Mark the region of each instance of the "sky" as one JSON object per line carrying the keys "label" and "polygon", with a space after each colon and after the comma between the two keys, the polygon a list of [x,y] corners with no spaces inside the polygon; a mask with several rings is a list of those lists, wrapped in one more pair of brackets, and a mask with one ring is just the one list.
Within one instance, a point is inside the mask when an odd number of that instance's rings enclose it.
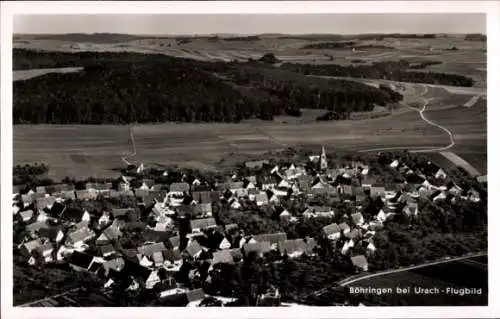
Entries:
{"label": "sky", "polygon": [[246,15],[236,14],[217,15],[213,14],[197,15],[193,14],[163,14],[111,15],[107,14],[97,15],[18,15],[14,17],[14,34],[34,33],[54,34],[71,33],[118,33],[152,35],[177,35],[227,33],[232,34],[252,34],[273,33],[296,34],[327,33],[349,34],[370,33],[486,33],[486,16],[482,14],[436,14],[279,14],[250,14]]}

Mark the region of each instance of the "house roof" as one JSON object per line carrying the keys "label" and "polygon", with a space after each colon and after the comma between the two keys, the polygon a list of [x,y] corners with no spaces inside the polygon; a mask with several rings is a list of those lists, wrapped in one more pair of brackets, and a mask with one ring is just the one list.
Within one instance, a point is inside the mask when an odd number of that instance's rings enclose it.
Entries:
{"label": "house roof", "polygon": [[229,251],[225,250],[221,250],[223,251],[218,251],[213,253],[212,265],[218,264],[220,263],[233,264],[234,262],[232,254]]}
{"label": "house roof", "polygon": [[47,242],[36,248],[37,251],[42,253],[46,251],[49,251],[54,249],[54,244],[49,242]]}
{"label": "house roof", "polygon": [[186,296],[189,302],[193,302],[202,300],[205,298],[205,294],[203,290],[203,289],[200,288],[198,289],[191,290],[186,292]]}
{"label": "house roof", "polygon": [[342,230],[345,230],[350,228],[347,223],[343,222],[344,223],[339,224],[339,228]]}
{"label": "house roof", "polygon": [[356,213],[352,215],[351,216],[351,217],[353,221],[353,222],[357,224],[357,223],[361,222],[361,221],[363,217],[361,213]]}
{"label": "house roof", "polygon": [[281,254],[285,254],[285,253],[289,254],[294,253],[312,252],[312,250],[316,246],[316,242],[311,238],[307,238],[309,239],[297,239],[287,240],[278,244],[278,248]]}
{"label": "house roof", "polygon": [[163,252],[163,256],[164,260],[167,260],[172,262],[177,260],[181,260],[182,259],[181,252],[178,250],[180,249],[168,249],[164,251]]}
{"label": "house roof", "polygon": [[28,232],[33,232],[37,231],[43,227],[47,227],[48,226],[46,222],[47,221],[39,221],[30,224],[26,226],[26,230],[30,231]]}
{"label": "house roof", "polygon": [[200,204],[205,203],[210,203],[212,202],[212,198],[211,191],[193,191],[192,194],[193,200]]}
{"label": "house roof", "polygon": [[205,214],[210,213],[212,213],[212,204],[210,203],[205,203],[201,204],[198,204],[194,207],[194,211],[197,213]]}
{"label": "house roof", "polygon": [[351,261],[354,266],[362,268],[368,265],[368,262],[365,256],[363,255],[356,255],[358,256],[351,257]]}
{"label": "house roof", "polygon": [[23,245],[28,252],[30,253],[34,250],[43,245],[40,239],[34,239],[36,240],[29,241],[23,244]]}
{"label": "house roof", "polygon": [[190,188],[190,186],[188,183],[182,182],[178,182],[170,184],[169,189],[170,192],[189,192]]}
{"label": "house roof", "polygon": [[339,233],[341,230],[339,226],[335,223],[328,225],[323,227],[323,231],[326,235],[330,235],[335,233]]}
{"label": "house roof", "polygon": [[86,240],[86,238],[95,236],[94,235],[94,234],[90,229],[86,228],[82,228],[78,230],[68,234],[68,236],[69,238],[72,243],[76,243],[83,240]]}
{"label": "house roof", "polygon": [[106,228],[103,232],[103,233],[108,239],[113,240],[111,239],[116,239],[121,236],[122,233],[121,232],[116,226],[110,225],[110,226]]}
{"label": "house roof", "polygon": [[271,243],[267,241],[259,241],[261,242],[253,243],[248,243],[244,244],[243,249],[243,250],[246,256],[247,254],[251,252],[264,253],[271,251]]}
{"label": "house roof", "polygon": [[233,182],[228,184],[228,188],[232,190],[235,189],[239,189],[244,188],[244,183],[242,182]]}
{"label": "house roof", "polygon": [[145,256],[150,257],[156,252],[161,252],[167,249],[162,241],[158,243],[155,243],[137,247],[137,251],[141,254]]}
{"label": "house roof", "polygon": [[39,237],[43,238],[47,238],[51,240],[55,240],[61,230],[60,228],[56,227],[43,227],[38,230]]}
{"label": "house roof", "polygon": [[279,233],[261,234],[253,236],[253,239],[258,242],[268,242],[271,244],[276,244],[283,241],[287,240],[287,236],[285,232],[281,232]]}
{"label": "house roof", "polygon": [[75,250],[69,259],[69,263],[73,265],[81,267],[85,269],[89,268],[93,260],[93,256],[85,253],[81,253]]}
{"label": "house roof", "polygon": [[243,259],[243,255],[241,249],[239,248],[235,248],[231,249],[223,250],[230,253],[234,261],[235,260],[239,260]]}
{"label": "house roof", "polygon": [[370,191],[370,195],[371,197],[380,196],[384,196],[385,194],[385,188],[383,187],[371,187]]}
{"label": "house roof", "polygon": [[202,250],[202,248],[200,244],[195,240],[192,240],[187,246],[185,249],[185,250],[190,256],[194,256]]}
{"label": "house roof", "polygon": [[152,260],[156,263],[162,263],[164,261],[163,252],[161,251],[157,251],[152,254]]}
{"label": "house roof", "polygon": [[105,245],[100,247],[101,254],[104,255],[110,253],[114,253],[115,251],[114,247],[113,246],[109,244],[110,245]]}
{"label": "house roof", "polygon": [[203,219],[199,219],[191,220],[190,223],[192,229],[196,229],[199,228],[201,229],[216,225],[216,222],[214,218],[205,218]]}
{"label": "house roof", "polygon": [[114,218],[125,217],[129,212],[132,213],[135,211],[133,208],[114,208],[111,210],[111,214]]}
{"label": "house roof", "polygon": [[56,197],[52,196],[47,196],[49,197],[42,197],[36,198],[35,203],[37,208],[39,209],[43,209],[48,206],[53,205],[56,201]]}
{"label": "house roof", "polygon": [[361,236],[361,232],[357,229],[354,229],[352,230],[346,234],[345,235],[347,238],[352,239],[357,238],[355,237]]}
{"label": "house roof", "polygon": [[75,191],[77,199],[91,199],[93,197],[89,190],[85,189],[86,190],[77,190]]}
{"label": "house roof", "polygon": [[268,201],[268,197],[267,194],[263,193],[260,193],[255,195],[255,201],[258,202],[266,202]]}
{"label": "house roof", "polygon": [[118,258],[106,261],[103,264],[103,266],[107,273],[110,269],[112,269],[116,271],[120,271],[123,267],[125,264],[125,260],[122,258],[120,257]]}
{"label": "house roof", "polygon": [[23,211],[19,213],[22,218],[24,219],[27,218],[25,219],[30,219],[32,218],[34,213],[33,210],[25,210],[27,211]]}
{"label": "house roof", "polygon": [[173,247],[179,247],[180,243],[180,237],[178,236],[172,236],[174,237],[170,237],[169,240]]}

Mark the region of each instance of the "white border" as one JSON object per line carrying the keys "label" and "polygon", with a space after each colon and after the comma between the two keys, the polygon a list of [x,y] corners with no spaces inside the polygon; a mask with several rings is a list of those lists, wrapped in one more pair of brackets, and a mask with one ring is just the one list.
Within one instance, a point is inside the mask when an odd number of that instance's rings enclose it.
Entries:
{"label": "white border", "polygon": [[456,318],[500,317],[499,279],[495,270],[500,269],[500,264],[496,254],[497,243],[493,240],[496,236],[500,219],[498,215],[499,207],[498,202],[490,199],[489,213],[489,307],[342,307],[328,308],[324,307],[304,308],[108,308],[32,308],[12,308],[12,216],[10,212],[12,188],[12,87],[12,15],[17,14],[62,14],[105,13],[109,14],[172,13],[200,14],[221,13],[357,13],[487,13],[488,55],[488,88],[488,101],[490,106],[488,110],[489,154],[488,163],[490,198],[495,198],[494,193],[500,189],[500,183],[498,179],[498,165],[492,165],[500,161],[491,138],[497,135],[500,125],[493,119],[499,119],[499,94],[500,82],[499,77],[500,65],[498,58],[500,54],[499,40],[500,36],[500,3],[496,1],[382,1],[375,2],[357,1],[315,2],[311,1],[297,2],[206,2],[86,2],[15,1],[17,2],[1,2],[1,114],[1,197],[2,201],[1,212],[2,237],[1,246],[4,253],[1,259],[1,274],[2,318],[86,318],[90,317],[123,318],[150,317],[167,318],[218,318],[222,317],[243,318],[291,318],[310,317],[325,318],[334,317],[357,318],[389,317],[408,318],[439,317]]}

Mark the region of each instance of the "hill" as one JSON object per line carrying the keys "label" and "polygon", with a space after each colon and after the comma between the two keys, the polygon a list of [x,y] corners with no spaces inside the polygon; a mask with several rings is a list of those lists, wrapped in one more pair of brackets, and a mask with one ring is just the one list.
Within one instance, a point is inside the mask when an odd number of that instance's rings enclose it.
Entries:
{"label": "hill", "polygon": [[403,97],[395,92],[383,90],[352,81],[316,79],[258,62],[237,63],[205,62],[153,54],[84,52],[80,53],[42,52],[23,50],[14,50],[14,69],[34,68],[83,67],[83,71],[72,73],[53,73],[14,83],[14,123],[94,124],[140,122],[236,122],[250,118],[272,119],[276,115],[300,115],[300,108],[327,109],[345,116],[355,111],[370,111],[376,105],[385,105],[398,102]]}

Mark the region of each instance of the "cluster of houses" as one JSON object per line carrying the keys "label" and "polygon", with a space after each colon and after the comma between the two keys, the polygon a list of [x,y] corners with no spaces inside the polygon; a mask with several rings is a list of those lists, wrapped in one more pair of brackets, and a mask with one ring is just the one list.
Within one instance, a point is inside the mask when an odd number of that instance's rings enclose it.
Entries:
{"label": "cluster of houses", "polygon": [[[306,170],[305,166],[293,163],[285,166],[270,166],[267,160],[247,162],[245,166],[249,169],[267,170],[267,174],[256,176],[230,176],[226,182],[210,185],[194,176],[183,176],[180,180],[169,185],[155,184],[153,180],[143,179],[139,187],[131,187],[131,177],[122,176],[117,188],[110,183],[87,183],[84,189],[75,189],[75,185],[61,184],[26,190],[15,186],[13,212],[16,222],[25,226],[25,235],[17,247],[30,265],[42,265],[48,263],[68,263],[74,270],[92,273],[103,279],[103,289],[117,289],[130,290],[153,289],[159,293],[159,298],[183,298],[187,306],[197,306],[206,296],[202,289],[188,290],[174,280],[174,275],[181,270],[186,260],[208,260],[210,274],[216,264],[236,264],[252,252],[262,256],[272,251],[294,258],[303,254],[314,254],[318,233],[310,237],[289,239],[286,233],[245,234],[237,224],[219,225],[211,213],[214,203],[226,205],[234,210],[245,209],[246,203],[251,202],[258,207],[272,207],[280,220],[285,223],[297,223],[305,218],[332,217],[340,213],[327,206],[308,206],[299,212],[290,213],[283,204],[299,195],[310,197],[325,195],[332,201],[352,203],[356,210],[341,223],[333,223],[324,227],[321,236],[330,240],[341,253],[350,256],[353,267],[360,271],[368,271],[367,256],[377,250],[372,238],[388,218],[402,212],[410,216],[418,215],[418,199],[424,197],[434,200],[453,200],[458,197],[473,201],[481,200],[476,190],[464,190],[452,182],[440,187],[433,185],[430,180],[447,178],[445,171],[430,162],[419,168],[410,168],[396,159],[387,167],[405,174],[407,180],[400,185],[386,187],[376,184],[370,176],[370,166],[358,162],[342,168],[329,168],[324,148],[320,156],[309,156],[309,161],[319,165],[317,171]],[[133,197],[141,208],[114,208],[102,211],[88,211],[73,204],[103,198],[120,198]],[[145,215],[155,222],[143,229],[143,240],[135,247],[124,247],[119,243],[126,231]],[[364,218],[361,205],[368,197],[381,199],[383,206],[374,217]],[[260,303],[264,304],[279,297],[279,291],[270,291],[260,297]],[[179,222],[188,224],[186,235],[179,232]],[[189,278],[200,276],[200,269],[190,269]],[[144,169],[141,164],[136,173],[141,173]]]}

